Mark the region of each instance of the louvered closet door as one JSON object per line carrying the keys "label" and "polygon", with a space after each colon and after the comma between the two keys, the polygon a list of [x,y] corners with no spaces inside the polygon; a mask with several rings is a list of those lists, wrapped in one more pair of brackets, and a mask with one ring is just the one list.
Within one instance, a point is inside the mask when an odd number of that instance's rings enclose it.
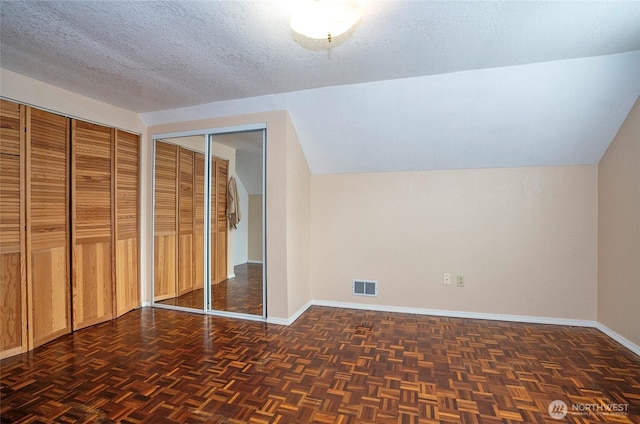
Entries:
{"label": "louvered closet door", "polygon": [[200,153],[194,153],[194,238],[193,261],[193,272],[194,278],[193,283],[194,289],[204,287],[204,213],[205,169],[204,155]]}
{"label": "louvered closet door", "polygon": [[114,304],[112,270],[113,219],[112,214],[112,182],[113,168],[112,157],[113,129],[99,125],[73,120],[72,149],[72,221],[73,225],[72,240],[72,269],[73,326],[75,330],[114,318]]}
{"label": "louvered closet door", "polygon": [[115,160],[116,193],[115,197],[116,241],[115,267],[116,297],[116,315],[119,316],[135,308],[140,305],[139,260],[139,168],[139,136],[122,131],[116,129]]}
{"label": "louvered closet door", "polygon": [[69,120],[64,117],[35,109],[27,108],[27,137],[30,141],[27,145],[27,253],[30,335],[32,342],[31,349],[71,331],[70,315],[69,228],[69,173],[70,165]]}
{"label": "louvered closet door", "polygon": [[155,168],[154,219],[154,300],[158,301],[176,296],[177,290],[177,189],[178,177],[177,173],[178,153],[178,147],[172,144],[156,141]]}
{"label": "louvered closet door", "polygon": [[179,148],[180,163],[179,168],[179,236],[179,256],[178,287],[179,295],[187,293],[193,290],[193,240],[194,218],[194,153],[188,149]]}
{"label": "louvered closet door", "polygon": [[24,162],[24,106],[0,99],[0,358],[8,357],[27,350],[26,315],[26,273],[21,264],[25,253],[24,230],[24,204],[22,179]]}
{"label": "louvered closet door", "polygon": [[211,207],[210,214],[210,249],[209,253],[210,261],[210,272],[211,284],[215,284],[218,283],[218,264],[216,263],[218,243],[217,245],[218,232],[217,228],[218,220],[217,212],[218,208],[217,201],[217,193],[218,187],[216,183],[218,160],[216,157],[212,157],[210,167],[210,172],[211,176],[210,181],[210,203]]}
{"label": "louvered closet door", "polygon": [[227,195],[228,169],[228,160],[218,159],[217,163],[216,184],[217,188],[216,193],[217,212],[216,261],[216,282],[224,281],[227,277],[227,244],[228,228],[226,215]]}

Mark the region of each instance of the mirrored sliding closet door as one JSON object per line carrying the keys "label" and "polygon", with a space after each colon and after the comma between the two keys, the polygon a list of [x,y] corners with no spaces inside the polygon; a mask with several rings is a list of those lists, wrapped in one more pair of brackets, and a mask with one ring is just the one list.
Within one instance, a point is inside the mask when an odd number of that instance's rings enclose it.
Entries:
{"label": "mirrored sliding closet door", "polygon": [[266,318],[265,298],[266,288],[264,251],[265,241],[265,182],[264,175],[266,131],[262,129],[236,130],[214,131],[196,135],[173,135],[154,138],[154,279],[154,306],[257,319]]}

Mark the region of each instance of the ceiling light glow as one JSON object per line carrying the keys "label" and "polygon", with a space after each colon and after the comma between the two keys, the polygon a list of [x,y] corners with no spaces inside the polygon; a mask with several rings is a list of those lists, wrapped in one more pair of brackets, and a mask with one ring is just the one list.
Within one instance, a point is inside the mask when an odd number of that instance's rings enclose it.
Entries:
{"label": "ceiling light glow", "polygon": [[296,32],[310,38],[317,39],[326,39],[331,42],[332,37],[336,37],[346,32],[361,18],[362,14],[363,5],[361,0],[299,0],[295,2],[298,6],[293,14],[291,22],[291,28]]}

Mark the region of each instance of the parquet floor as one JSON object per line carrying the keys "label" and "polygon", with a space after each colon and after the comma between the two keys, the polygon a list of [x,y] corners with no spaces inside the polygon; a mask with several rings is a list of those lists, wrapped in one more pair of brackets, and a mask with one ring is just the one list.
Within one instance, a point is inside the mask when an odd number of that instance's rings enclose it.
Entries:
{"label": "parquet floor", "polygon": [[[64,423],[79,422],[112,423],[472,423],[640,422],[640,358],[595,329],[450,318],[312,307],[289,327],[152,308],[139,309],[114,320],[62,337],[34,351],[1,361],[0,413],[2,423]],[[626,415],[569,415],[559,422],[551,418],[547,410],[552,400],[562,400],[569,405],[628,404]]]}
{"label": "parquet floor", "polygon": [[262,264],[250,263],[234,266],[235,277],[221,282],[212,286],[212,291],[213,309],[217,310],[263,316],[263,283],[262,272],[263,268]]}
{"label": "parquet floor", "polygon": [[[234,266],[235,277],[230,279],[225,280],[217,284],[212,284],[211,291],[213,302],[213,310],[233,312],[263,316],[263,280],[262,275],[263,269],[262,264],[250,263]],[[204,294],[202,289],[197,289],[178,297],[163,300],[157,303],[175,306],[178,306],[202,310],[204,305],[203,298]]]}

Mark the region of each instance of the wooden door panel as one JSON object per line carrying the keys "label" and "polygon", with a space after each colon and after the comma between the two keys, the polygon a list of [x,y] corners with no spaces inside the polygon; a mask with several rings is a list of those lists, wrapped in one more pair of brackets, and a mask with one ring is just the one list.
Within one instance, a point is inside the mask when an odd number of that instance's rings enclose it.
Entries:
{"label": "wooden door panel", "polygon": [[22,177],[24,164],[24,107],[12,102],[0,100],[0,358],[8,357],[27,350],[28,346],[26,330],[26,273],[21,259],[25,257],[24,204]]}
{"label": "wooden door panel", "polygon": [[115,284],[116,316],[119,316],[139,306],[140,302],[139,261],[139,217],[139,136],[118,130],[116,134],[115,165],[115,224],[116,228],[115,277]]}
{"label": "wooden door panel", "polygon": [[22,317],[24,305],[23,304],[21,262],[21,252],[10,253],[4,252],[0,254],[0,348],[1,358],[11,356],[23,352],[26,348],[27,344],[22,331],[24,326]]}
{"label": "wooden door panel", "polygon": [[116,264],[117,286],[116,291],[117,317],[140,306],[139,293],[138,260],[139,256],[138,243],[136,237],[117,241],[116,256]]}
{"label": "wooden door panel", "polygon": [[217,236],[216,259],[216,282],[224,281],[228,276],[227,271],[227,246],[228,228],[226,215],[227,195],[228,169],[228,160],[218,159],[216,179],[217,190],[216,191],[217,215]]}
{"label": "wooden door panel", "polygon": [[114,310],[112,267],[113,218],[112,213],[113,171],[112,157],[113,129],[104,126],[73,120],[72,146],[73,160],[72,166],[73,184],[72,220],[74,227],[72,242],[73,250],[73,276],[72,280],[73,320],[73,328],[78,329],[114,318]]}
{"label": "wooden door panel", "polygon": [[71,331],[70,312],[70,285],[69,260],[70,256],[69,235],[69,175],[70,163],[69,122],[67,118],[43,111],[29,108],[27,112],[27,131],[29,140],[27,147],[27,253],[28,287],[30,295],[29,318],[32,323],[30,327],[32,342],[30,348],[36,347]]}
{"label": "wooden door panel", "polygon": [[32,250],[31,275],[33,290],[31,294],[33,315],[33,346],[37,347],[62,335],[70,332],[69,315],[69,281],[67,277],[68,269],[68,246]]}
{"label": "wooden door panel", "polygon": [[194,199],[193,185],[194,179],[194,155],[192,151],[181,148],[179,148],[179,156],[180,160],[179,169],[179,197],[178,201],[179,209],[179,230],[178,283],[178,294],[181,295],[189,292],[193,290],[193,241],[194,211],[193,199]]}
{"label": "wooden door panel", "polygon": [[180,235],[179,241],[178,264],[178,295],[183,295],[193,290],[193,236],[190,234],[186,235]]}
{"label": "wooden door panel", "polygon": [[[217,275],[218,265],[216,262],[218,243],[217,244],[218,236],[217,230],[213,230],[210,237],[210,242],[211,246],[210,251],[210,272],[211,284],[217,284],[218,282]],[[215,218],[211,220],[218,221]]]}
{"label": "wooden door panel", "polygon": [[157,141],[155,154],[154,227],[154,300],[158,301],[176,296],[177,290],[177,216],[177,192],[178,176],[177,172],[178,146],[171,144]]}
{"label": "wooden door panel", "polygon": [[0,233],[0,253],[20,252],[20,239],[21,227],[20,223],[21,199],[21,187],[20,183],[22,171],[21,144],[21,130],[20,105],[2,100],[0,104]]}
{"label": "wooden door panel", "polygon": [[193,283],[194,288],[204,288],[204,215],[205,169],[204,155],[200,153],[195,153],[194,160],[194,213],[193,266],[193,274],[194,278]]}
{"label": "wooden door panel", "polygon": [[116,141],[116,168],[117,236],[118,240],[138,238],[138,215],[139,181],[139,136],[118,130]]}
{"label": "wooden door panel", "polygon": [[193,240],[194,247],[193,256],[193,285],[194,289],[203,288],[204,286],[204,230],[202,226],[199,228],[196,227],[196,233]]}
{"label": "wooden door panel", "polygon": [[227,244],[226,233],[218,232],[217,238],[216,259],[217,282],[223,281],[228,278],[227,271],[227,259],[226,254]]}
{"label": "wooden door panel", "polygon": [[76,245],[73,261],[76,271],[73,287],[73,320],[75,329],[82,328],[113,318],[113,292],[111,282],[111,246],[109,242],[95,242]]}
{"label": "wooden door panel", "polygon": [[177,244],[175,235],[156,235],[154,238],[154,300],[158,301],[170,298],[175,297],[177,293],[176,278],[177,268],[177,252],[176,250]]}
{"label": "wooden door panel", "polygon": [[218,221],[217,216],[217,191],[218,187],[216,183],[218,160],[216,157],[212,157],[210,167],[210,246],[209,254],[210,268],[210,280],[209,284],[218,284],[218,265],[216,261],[217,253],[217,234],[218,236],[217,225]]}

